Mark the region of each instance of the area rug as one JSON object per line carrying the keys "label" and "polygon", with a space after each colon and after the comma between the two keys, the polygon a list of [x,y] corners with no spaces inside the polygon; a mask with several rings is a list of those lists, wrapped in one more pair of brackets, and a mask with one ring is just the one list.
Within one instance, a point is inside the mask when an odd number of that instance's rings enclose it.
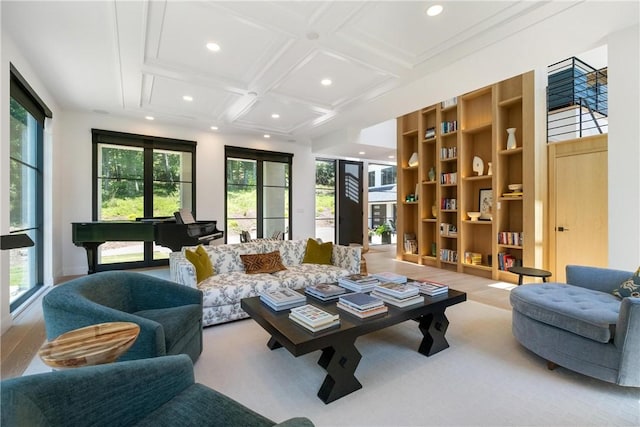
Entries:
{"label": "area rug", "polygon": [[278,422],[294,416],[307,416],[317,426],[561,426],[640,425],[640,389],[620,387],[586,377],[562,368],[547,371],[545,361],[520,346],[511,334],[511,312],[468,300],[447,310],[450,323],[447,335],[450,348],[428,358],[416,351],[422,336],[416,323],[411,321],[359,338],[355,343],[363,357],[355,374],[364,388],[329,404],[324,404],[316,395],[326,373],[317,363],[320,351],[296,358],[283,348],[272,351],[267,348],[268,334],[251,319],[205,328],[204,333],[204,351],[195,365],[196,380],[232,397],[254,410]]}

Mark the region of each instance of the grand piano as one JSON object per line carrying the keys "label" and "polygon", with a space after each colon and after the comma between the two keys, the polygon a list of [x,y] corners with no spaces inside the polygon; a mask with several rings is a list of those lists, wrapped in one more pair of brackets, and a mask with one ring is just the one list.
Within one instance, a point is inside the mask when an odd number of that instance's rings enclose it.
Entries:
{"label": "grand piano", "polygon": [[94,273],[98,264],[98,246],[108,241],[135,241],[154,242],[159,245],[167,247],[174,251],[180,251],[183,246],[192,246],[200,244],[207,244],[211,241],[222,238],[225,233],[217,229],[217,221],[194,221],[192,216],[183,212],[177,213],[175,217],[153,218],[141,218],[135,221],[106,221],[78,222],[72,223],[72,240],[74,244],[85,248],[87,253],[88,267],[88,274]]}

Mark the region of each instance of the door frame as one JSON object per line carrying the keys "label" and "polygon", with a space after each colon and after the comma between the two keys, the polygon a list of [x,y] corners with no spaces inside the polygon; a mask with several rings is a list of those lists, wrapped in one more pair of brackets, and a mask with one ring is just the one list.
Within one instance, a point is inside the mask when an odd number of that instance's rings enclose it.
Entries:
{"label": "door frame", "polygon": [[545,264],[552,273],[555,278],[556,274],[556,243],[556,229],[558,224],[556,222],[557,209],[556,202],[556,176],[557,158],[606,151],[608,151],[608,134],[602,134],[593,136],[578,138],[551,144],[548,144],[548,197],[549,207],[548,211],[547,232],[548,240],[547,251],[547,258]]}

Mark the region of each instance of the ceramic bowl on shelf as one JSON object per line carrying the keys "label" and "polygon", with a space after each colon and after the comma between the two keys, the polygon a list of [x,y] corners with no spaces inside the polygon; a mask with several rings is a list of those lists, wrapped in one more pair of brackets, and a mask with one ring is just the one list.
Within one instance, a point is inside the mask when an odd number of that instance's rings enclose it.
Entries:
{"label": "ceramic bowl on shelf", "polygon": [[481,214],[480,212],[467,212],[467,214],[471,220],[472,221],[477,221]]}
{"label": "ceramic bowl on shelf", "polygon": [[514,191],[521,191],[523,187],[523,185],[521,184],[509,184],[508,187],[509,190]]}

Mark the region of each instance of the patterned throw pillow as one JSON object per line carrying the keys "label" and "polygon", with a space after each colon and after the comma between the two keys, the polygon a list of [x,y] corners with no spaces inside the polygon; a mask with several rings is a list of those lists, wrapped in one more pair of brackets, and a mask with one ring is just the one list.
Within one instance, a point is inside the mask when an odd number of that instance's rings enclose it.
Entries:
{"label": "patterned throw pillow", "polygon": [[613,291],[613,295],[614,295],[620,298],[631,297],[640,297],[640,266],[636,271],[633,276],[621,283],[619,287]]}
{"label": "patterned throw pillow", "polygon": [[209,277],[213,276],[215,272],[214,271],[211,261],[207,252],[201,244],[195,251],[187,249],[185,251],[185,256],[194,266],[196,270],[196,276],[197,284]]}
{"label": "patterned throw pillow", "polygon": [[267,273],[273,273],[287,269],[282,263],[281,257],[279,251],[273,251],[273,252],[261,254],[252,254],[240,255],[245,268],[245,272],[248,274]]}
{"label": "patterned throw pillow", "polygon": [[332,256],[333,246],[332,242],[322,243],[318,243],[314,238],[309,238],[307,242],[306,251],[302,263],[323,264],[330,265]]}

